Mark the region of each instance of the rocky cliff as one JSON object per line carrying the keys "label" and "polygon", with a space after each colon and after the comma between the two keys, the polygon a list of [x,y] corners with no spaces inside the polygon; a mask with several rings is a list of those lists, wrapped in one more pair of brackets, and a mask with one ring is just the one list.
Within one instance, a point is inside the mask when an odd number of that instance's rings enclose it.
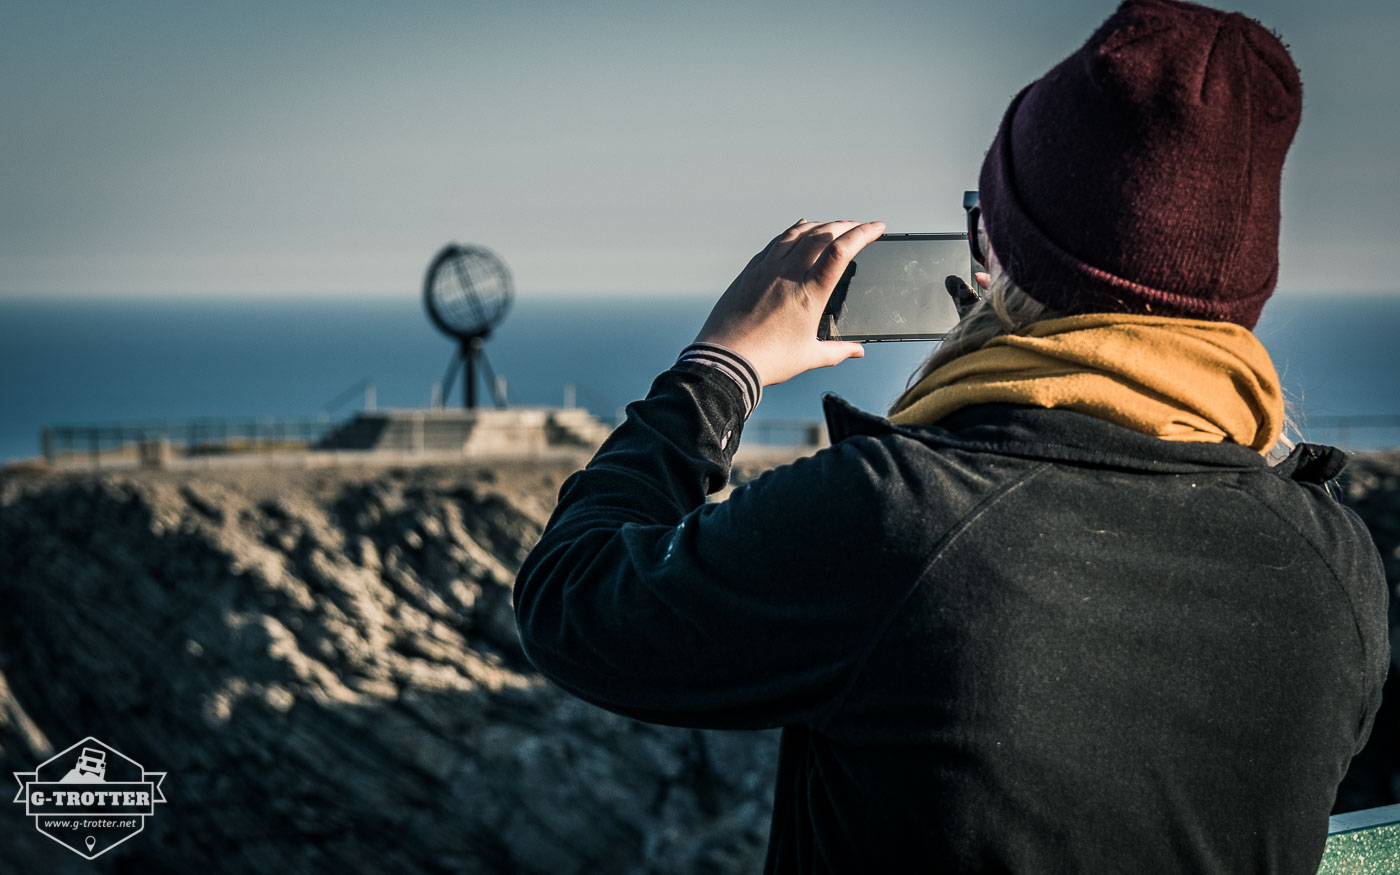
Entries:
{"label": "rocky cliff", "polygon": [[141,835],[90,863],[39,835],[18,804],[0,809],[0,870],[7,872],[347,872],[734,872],[761,869],[776,751],[774,734],[695,731],[642,724],[584,705],[541,681],[519,651],[510,603],[514,572],[546,520],[559,485],[580,460],[489,467],[224,471],[88,476],[6,476],[0,493],[0,772],[27,770],[85,736],[95,736],[151,770],[167,770],[166,797]]}
{"label": "rocky cliff", "polygon": [[[776,751],[775,734],[698,731],[647,725],[612,715],[563,695],[534,674],[517,645],[510,602],[513,573],[546,520],[560,483],[585,457],[469,466],[171,471],[96,475],[7,472],[0,481],[0,772],[24,771],[85,736],[95,736],[151,769],[167,771],[166,798],[141,835],[90,863],[38,835],[18,804],[0,810],[0,866],[4,871],[463,872],[748,872],[762,869]],[[1392,581],[1400,578],[1400,456],[1360,458],[1346,492],[1380,540]],[[1342,791],[1344,809],[1383,804],[1397,799],[1397,695],[1392,695],[1362,764]]]}

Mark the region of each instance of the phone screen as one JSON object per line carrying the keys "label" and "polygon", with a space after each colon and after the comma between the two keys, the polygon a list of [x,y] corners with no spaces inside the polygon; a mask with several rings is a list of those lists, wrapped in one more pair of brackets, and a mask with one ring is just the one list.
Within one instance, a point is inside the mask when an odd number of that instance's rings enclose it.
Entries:
{"label": "phone screen", "polygon": [[920,234],[887,234],[870,243],[856,255],[833,293],[819,325],[818,338],[863,341],[940,340],[960,321],[957,310],[945,287],[946,277],[956,275],[973,286],[972,263],[966,233],[953,232]]}

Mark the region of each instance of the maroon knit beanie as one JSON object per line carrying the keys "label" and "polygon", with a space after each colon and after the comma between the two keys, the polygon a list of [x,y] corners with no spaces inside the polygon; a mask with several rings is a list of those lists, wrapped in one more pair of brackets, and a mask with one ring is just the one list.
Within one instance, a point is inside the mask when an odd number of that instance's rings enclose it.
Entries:
{"label": "maroon knit beanie", "polygon": [[1011,102],[980,172],[980,198],[992,249],[1012,279],[1036,300],[1064,312],[1127,312],[1230,321],[1252,329],[1277,281],[1281,167],[1300,118],[1301,84],[1287,50],[1274,35],[1249,18],[1175,0],[1126,0],[1079,50],[1020,92]]}

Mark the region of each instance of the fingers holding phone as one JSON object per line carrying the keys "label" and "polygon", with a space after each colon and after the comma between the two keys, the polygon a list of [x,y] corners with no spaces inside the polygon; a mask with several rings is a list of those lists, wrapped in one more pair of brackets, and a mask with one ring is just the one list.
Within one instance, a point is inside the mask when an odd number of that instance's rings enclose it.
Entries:
{"label": "fingers holding phone", "polygon": [[823,310],[854,256],[885,230],[882,222],[799,222],[779,235],[747,265],[716,303],[695,341],[722,345],[749,359],[764,386],[780,383],[802,372],[864,355],[860,343],[817,340],[817,329]]}

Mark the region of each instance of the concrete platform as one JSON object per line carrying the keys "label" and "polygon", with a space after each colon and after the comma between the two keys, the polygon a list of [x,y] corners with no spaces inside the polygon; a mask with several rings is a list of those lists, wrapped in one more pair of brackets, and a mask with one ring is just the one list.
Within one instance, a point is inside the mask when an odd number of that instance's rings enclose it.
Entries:
{"label": "concrete platform", "polygon": [[446,408],[390,409],[362,412],[320,441],[313,449],[322,450],[392,451],[413,453],[453,452],[468,456],[515,453],[529,455],[553,447],[597,448],[611,431],[609,427],[580,408],[519,407],[501,410]]}

